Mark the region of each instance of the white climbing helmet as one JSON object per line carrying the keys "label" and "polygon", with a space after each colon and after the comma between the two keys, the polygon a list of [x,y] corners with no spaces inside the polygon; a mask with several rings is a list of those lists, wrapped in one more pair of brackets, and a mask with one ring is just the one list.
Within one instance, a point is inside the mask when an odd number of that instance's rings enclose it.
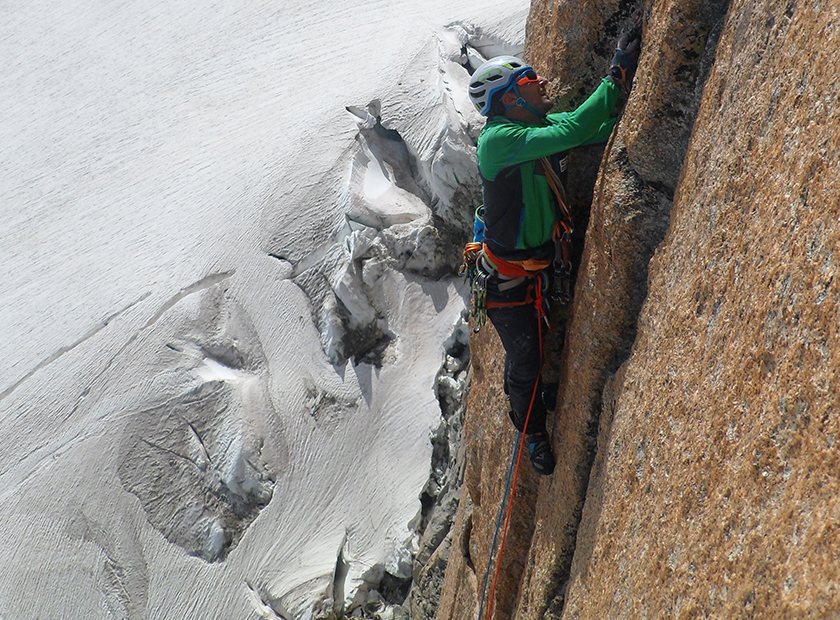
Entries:
{"label": "white climbing helmet", "polygon": [[516,77],[529,70],[534,70],[521,60],[513,56],[499,56],[486,61],[475,71],[470,80],[469,87],[469,97],[481,115],[487,116],[490,110],[493,95],[510,87]]}

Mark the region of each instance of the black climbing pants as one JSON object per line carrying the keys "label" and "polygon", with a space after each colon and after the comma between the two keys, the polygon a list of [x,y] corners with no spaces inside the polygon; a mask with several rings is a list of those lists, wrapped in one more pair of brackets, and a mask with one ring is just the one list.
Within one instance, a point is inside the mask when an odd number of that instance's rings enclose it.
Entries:
{"label": "black climbing pants", "polygon": [[[505,391],[509,396],[512,410],[511,415],[515,427],[520,431],[525,430],[528,434],[546,431],[546,411],[542,397],[539,319],[534,303],[498,308],[487,307],[487,315],[499,335],[506,353],[504,372]],[[500,291],[499,285],[504,286],[505,281],[492,276],[487,279],[487,303],[511,303],[524,301],[528,294],[528,288],[535,280],[530,279],[508,290]],[[533,396],[533,406],[526,430],[524,427]],[[546,340],[547,326],[543,323],[542,340]],[[534,384],[538,383],[534,397]]]}

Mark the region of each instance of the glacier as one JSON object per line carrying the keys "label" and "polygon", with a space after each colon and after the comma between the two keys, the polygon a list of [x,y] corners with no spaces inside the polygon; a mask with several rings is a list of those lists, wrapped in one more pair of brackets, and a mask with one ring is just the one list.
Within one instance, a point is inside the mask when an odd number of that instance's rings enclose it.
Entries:
{"label": "glacier", "polygon": [[416,535],[408,525],[419,509],[418,496],[429,475],[430,433],[441,417],[434,381],[465,305],[465,287],[451,272],[478,193],[472,144],[483,123],[466,100],[467,63],[522,50],[528,3],[404,2],[169,3],[152,0],[124,5],[38,0],[0,8],[0,86],[6,106],[1,122],[0,249],[3,258],[0,317],[0,618],[315,618],[353,600],[384,572],[408,575]]}

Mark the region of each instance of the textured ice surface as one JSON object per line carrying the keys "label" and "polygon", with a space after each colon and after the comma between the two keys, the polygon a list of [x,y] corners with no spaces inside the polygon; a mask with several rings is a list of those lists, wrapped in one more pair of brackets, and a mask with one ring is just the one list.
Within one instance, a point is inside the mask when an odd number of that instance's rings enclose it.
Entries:
{"label": "textured ice surface", "polygon": [[[320,2],[221,4],[143,2],[122,4],[34,1],[0,8],[0,86],[5,104],[0,123],[0,278],[0,596],[0,618],[305,618],[340,590],[349,600],[370,570],[401,570],[431,455],[429,432],[441,415],[433,388],[445,340],[464,305],[458,281],[439,277],[453,248],[442,223],[455,230],[467,221],[476,190],[471,147],[481,121],[465,102],[466,59],[522,48],[527,2]],[[339,552],[347,566],[346,584],[332,583]]]}

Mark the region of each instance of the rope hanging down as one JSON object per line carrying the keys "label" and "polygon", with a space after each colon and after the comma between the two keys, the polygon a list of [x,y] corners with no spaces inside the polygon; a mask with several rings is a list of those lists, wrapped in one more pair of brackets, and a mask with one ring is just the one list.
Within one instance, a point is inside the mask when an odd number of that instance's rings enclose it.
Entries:
{"label": "rope hanging down", "polygon": [[[497,557],[494,577],[487,609],[486,620],[490,620],[492,612],[494,596],[499,575],[506,536],[509,525],[521,458],[526,436],[524,432],[518,432],[512,460],[508,470],[508,478],[503,496],[488,560],[488,567],[485,575],[478,620],[482,620],[483,610],[487,583],[500,524],[500,518],[506,503],[507,509],[504,527]],[[543,356],[542,339],[542,323],[544,311],[541,304],[535,304],[537,312],[539,353],[541,361]],[[535,400],[539,383],[539,376],[535,381],[531,399],[523,428],[527,430],[528,424]],[[511,470],[513,470],[513,475],[511,483]]]}
{"label": "rope hanging down", "polygon": [[508,492],[510,488],[511,477],[520,447],[520,437],[521,433],[517,430],[511,462],[508,468],[505,488],[499,511],[497,516],[495,528],[483,584],[479,613],[479,619],[481,619],[483,613],[486,590],[496,544],[502,517],[507,502]]}

